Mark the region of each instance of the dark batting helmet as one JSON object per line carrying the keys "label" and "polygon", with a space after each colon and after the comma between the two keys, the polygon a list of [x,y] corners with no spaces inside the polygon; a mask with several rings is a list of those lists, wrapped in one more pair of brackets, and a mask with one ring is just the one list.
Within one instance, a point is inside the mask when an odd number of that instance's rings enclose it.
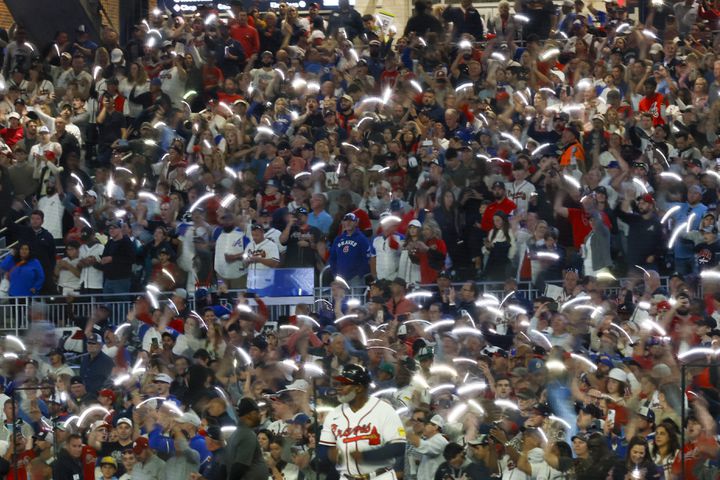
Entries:
{"label": "dark batting helmet", "polygon": [[344,384],[367,386],[371,380],[369,374],[365,368],[356,364],[348,364],[344,366],[340,375],[335,377],[335,380]]}

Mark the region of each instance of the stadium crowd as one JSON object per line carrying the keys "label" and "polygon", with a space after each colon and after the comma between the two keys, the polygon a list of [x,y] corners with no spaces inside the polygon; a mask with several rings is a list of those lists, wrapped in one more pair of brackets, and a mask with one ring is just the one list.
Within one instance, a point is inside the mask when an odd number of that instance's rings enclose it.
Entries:
{"label": "stadium crowd", "polygon": [[[37,46],[21,24],[0,32],[0,219],[9,253],[1,261],[0,301],[27,312],[29,329],[0,341],[0,474],[9,479],[146,479],[403,480],[720,479],[720,371],[717,359],[720,325],[718,210],[720,96],[720,10],[713,1],[586,3],[581,0],[500,2],[493,17],[484,16],[467,0],[448,6],[417,1],[405,26],[359,12],[342,0],[329,15],[311,3],[307,13],[283,2],[275,11],[246,10],[235,0],[229,12],[204,7],[190,17],[153,9],[122,42],[117,30],[105,26],[96,44],[83,24],[73,32],[58,32],[53,43]],[[245,288],[254,275],[277,268],[311,269],[330,294],[281,317]],[[371,403],[387,416],[382,435],[368,424],[337,430],[336,413],[353,416]],[[72,306],[84,296],[132,305],[124,319],[103,302],[86,318]],[[46,318],[50,302],[63,303],[73,328],[62,336]]]}

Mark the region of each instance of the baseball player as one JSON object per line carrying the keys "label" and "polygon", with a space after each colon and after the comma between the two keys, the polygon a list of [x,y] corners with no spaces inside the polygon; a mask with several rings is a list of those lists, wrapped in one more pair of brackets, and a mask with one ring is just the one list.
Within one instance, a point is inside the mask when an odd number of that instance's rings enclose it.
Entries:
{"label": "baseball player", "polygon": [[404,458],[406,443],[405,430],[399,417],[390,404],[377,398],[369,398],[368,391],[371,377],[364,367],[354,364],[346,364],[335,380],[340,383],[337,398],[342,403],[327,415],[320,437],[320,456],[329,458],[336,466],[342,480],[397,480],[396,471],[402,471],[404,467]]}

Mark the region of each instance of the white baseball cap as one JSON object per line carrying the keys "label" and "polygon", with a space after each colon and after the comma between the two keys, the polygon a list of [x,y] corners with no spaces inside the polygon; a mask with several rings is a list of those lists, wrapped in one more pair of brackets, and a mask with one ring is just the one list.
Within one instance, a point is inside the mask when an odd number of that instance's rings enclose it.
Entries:
{"label": "white baseball cap", "polygon": [[156,382],[160,382],[170,384],[172,383],[172,379],[169,375],[162,373],[164,374],[157,374],[155,377],[154,381]]}
{"label": "white baseball cap", "polygon": [[617,368],[612,368],[614,369],[611,369],[608,375],[609,378],[616,380],[620,382],[627,383],[628,378],[626,372],[621,369]]}
{"label": "white baseball cap", "polygon": [[19,113],[15,112],[11,112],[8,116],[9,120],[10,119],[14,118],[19,120],[21,117]]}
{"label": "white baseball cap", "polygon": [[430,419],[429,423],[433,424],[437,426],[442,430],[445,425],[445,421],[442,416],[441,416],[437,414]]}
{"label": "white baseball cap", "polygon": [[185,423],[193,425],[195,427],[199,427],[201,424],[201,420],[197,414],[194,411],[190,410],[183,413],[184,414],[177,419],[177,423]]}
{"label": "white baseball cap", "polygon": [[47,126],[43,126],[37,131],[40,133],[50,133],[50,131],[48,127]]}
{"label": "white baseball cap", "polygon": [[116,48],[112,50],[111,55],[111,62],[114,63],[121,63],[123,59],[123,52],[120,48]]}

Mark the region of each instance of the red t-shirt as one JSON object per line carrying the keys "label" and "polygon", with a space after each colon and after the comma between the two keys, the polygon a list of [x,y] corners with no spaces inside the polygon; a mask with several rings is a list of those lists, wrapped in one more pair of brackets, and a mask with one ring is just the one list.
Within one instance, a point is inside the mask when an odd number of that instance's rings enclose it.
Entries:
{"label": "red t-shirt", "polygon": [[230,36],[242,45],[246,58],[250,58],[254,54],[259,53],[260,44],[259,39],[259,35],[257,31],[254,27],[248,25],[243,27],[237,23],[233,23],[230,28]]}
{"label": "red t-shirt", "polygon": [[[15,480],[15,471],[17,471],[17,480],[28,480],[28,468],[31,462],[36,456],[34,450],[27,450],[18,455],[17,459],[17,463],[14,467],[12,466],[10,467],[7,478]],[[95,478],[93,477],[85,477],[88,478]]]}
{"label": "red t-shirt", "polygon": [[88,445],[84,445],[82,449],[81,458],[83,469],[83,477],[87,479],[95,478],[95,471],[98,455],[97,451],[92,447]]}
{"label": "red t-shirt", "polygon": [[653,98],[643,97],[639,103],[638,108],[640,112],[648,112],[652,114],[653,118],[653,126],[662,125],[666,123],[662,117],[662,107],[667,106],[667,102],[664,97],[664,96],[656,92]]}
{"label": "red t-shirt", "polygon": [[496,201],[489,205],[483,214],[481,222],[481,229],[488,233],[493,227],[493,217],[496,212],[501,211],[509,215],[511,213],[518,207],[513,201],[506,197],[502,201],[498,202]]}
{"label": "red t-shirt", "polygon": [[[583,209],[575,208],[568,208],[568,219],[571,225],[573,234],[573,243],[575,248],[579,249],[592,229],[588,216]],[[608,228],[612,227],[609,219],[606,213],[601,212],[602,219]]]}
{"label": "red t-shirt", "polygon": [[[430,267],[427,252],[424,253],[419,254],[420,263],[421,281],[422,284],[431,284],[435,283],[440,272]],[[447,255],[447,248],[445,242],[441,239],[430,239],[425,242],[428,247],[436,246],[436,250],[444,255]]]}
{"label": "red t-shirt", "polygon": [[0,135],[3,139],[6,144],[12,149],[23,137],[24,132],[22,126],[15,129],[9,128],[4,128],[0,130]]}

